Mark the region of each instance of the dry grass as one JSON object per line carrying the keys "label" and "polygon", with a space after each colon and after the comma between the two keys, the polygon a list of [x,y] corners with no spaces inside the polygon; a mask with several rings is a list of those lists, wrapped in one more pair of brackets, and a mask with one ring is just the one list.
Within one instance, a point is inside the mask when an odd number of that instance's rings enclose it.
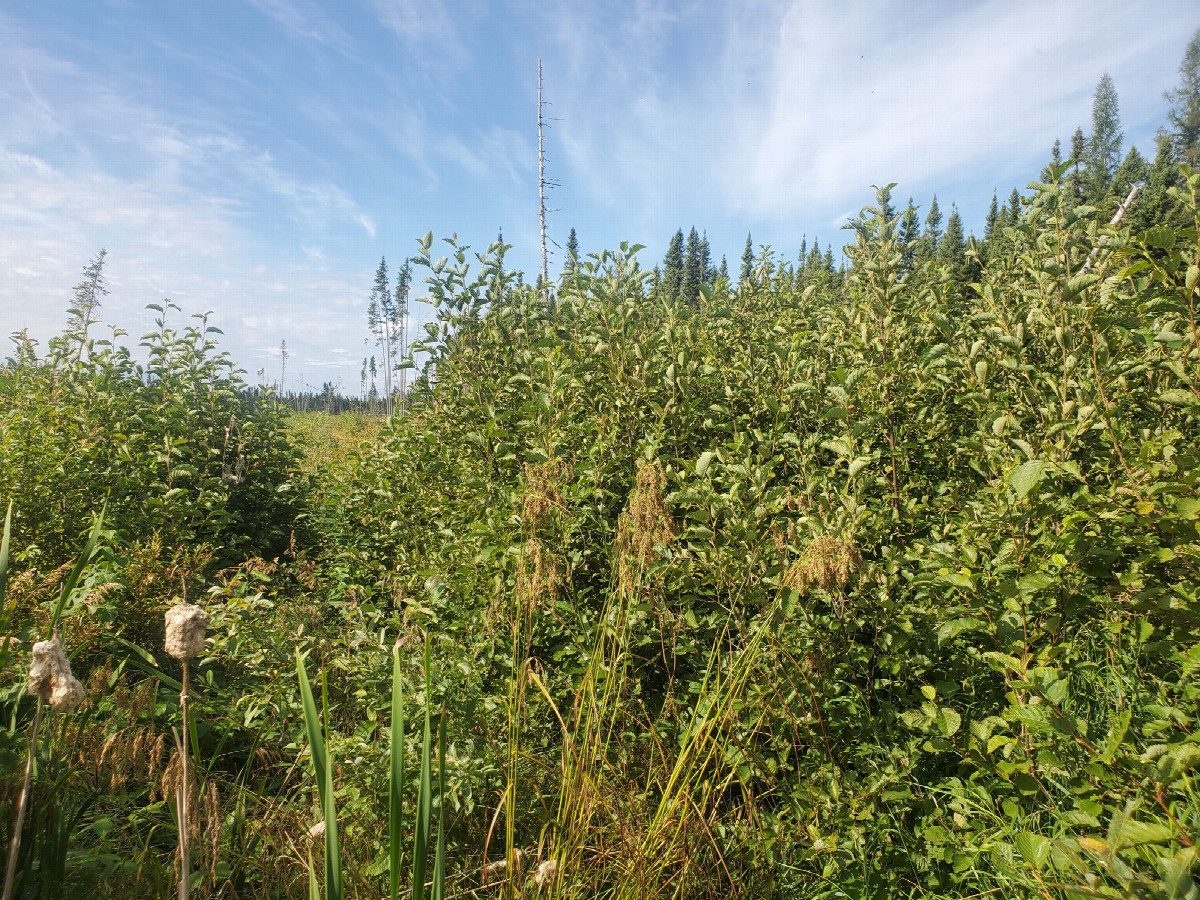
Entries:
{"label": "dry grass", "polygon": [[528,527],[536,529],[540,525],[550,522],[556,511],[565,509],[562,498],[560,485],[570,476],[570,468],[563,460],[552,459],[540,464],[524,464],[525,488],[522,505],[522,520]]}
{"label": "dry grass", "polygon": [[853,574],[862,568],[862,556],[853,544],[841,538],[830,535],[823,535],[816,538],[808,545],[800,558],[793,563],[784,576],[783,585],[804,593],[814,588],[825,591],[833,597],[834,609],[840,619],[845,613],[845,589]]}
{"label": "dry grass", "polygon": [[620,518],[614,550],[617,561],[618,588],[626,592],[634,590],[641,581],[644,572],[655,557],[655,547],[672,545],[677,536],[677,528],[664,498],[666,483],[665,473],[659,463],[639,460],[635,488],[628,509]]}

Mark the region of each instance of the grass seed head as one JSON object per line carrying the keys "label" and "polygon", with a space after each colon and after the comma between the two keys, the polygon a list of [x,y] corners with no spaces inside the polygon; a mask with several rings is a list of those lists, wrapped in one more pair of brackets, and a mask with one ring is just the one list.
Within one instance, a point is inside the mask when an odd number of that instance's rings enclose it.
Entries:
{"label": "grass seed head", "polygon": [[[841,595],[852,574],[858,571],[862,565],[861,553],[850,543],[833,535],[823,535],[814,539],[807,547],[799,560],[792,564],[784,577],[784,585],[793,588],[802,593],[813,587]],[[838,612],[840,617],[842,604],[838,603]]]}
{"label": "grass seed head", "polygon": [[180,660],[189,660],[203,653],[209,616],[203,609],[195,605],[183,603],[175,606],[168,610],[165,615],[166,625],[165,649],[168,654]]}
{"label": "grass seed head", "polygon": [[630,590],[636,585],[639,575],[653,561],[655,547],[670,545],[677,537],[677,529],[663,495],[666,484],[666,475],[659,463],[639,460],[637,466],[636,487],[631,497],[628,510],[619,518],[615,549],[618,555],[618,580],[623,590]]}

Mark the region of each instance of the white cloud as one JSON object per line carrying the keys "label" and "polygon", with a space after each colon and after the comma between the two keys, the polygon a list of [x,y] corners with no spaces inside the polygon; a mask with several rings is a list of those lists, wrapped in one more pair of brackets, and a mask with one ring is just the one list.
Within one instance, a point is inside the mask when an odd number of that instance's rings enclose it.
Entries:
{"label": "white cloud", "polygon": [[[1152,14],[1123,2],[993,0],[956,6],[904,0],[849,5],[831,0],[693,5],[675,15],[647,2],[572,4],[558,18],[552,69],[560,79],[549,88],[566,120],[558,135],[567,153],[566,181],[581,184],[594,202],[633,213],[632,233],[658,227],[662,209],[683,224],[702,214],[781,223],[802,216],[821,222],[869,197],[869,184],[898,181],[904,194],[951,190],[984,172],[1022,186],[1044,161],[1056,136],[1067,141],[1076,124],[1089,126],[1091,92],[1104,70],[1116,79],[1127,134],[1144,143],[1162,118],[1161,91],[1172,83],[1195,7],[1177,0]],[[605,29],[608,19],[625,24]]]}

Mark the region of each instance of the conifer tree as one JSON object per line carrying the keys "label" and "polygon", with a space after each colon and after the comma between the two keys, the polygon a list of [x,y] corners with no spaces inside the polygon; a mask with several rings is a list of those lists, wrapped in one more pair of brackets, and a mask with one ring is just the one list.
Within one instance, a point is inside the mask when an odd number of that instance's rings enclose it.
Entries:
{"label": "conifer tree", "polygon": [[991,239],[998,220],[999,208],[995,189],[985,219],[985,230],[984,234],[985,240]]}
{"label": "conifer tree", "polygon": [[1141,232],[1155,225],[1166,224],[1184,224],[1175,221],[1179,206],[1169,194],[1170,188],[1177,185],[1180,176],[1175,157],[1177,146],[1176,135],[1161,129],[1156,136],[1157,150],[1154,162],[1148,168],[1144,187],[1137,201],[1130,209],[1125,220],[1133,231]]}
{"label": "conifer tree", "polygon": [[952,205],[952,209],[947,221],[946,231],[939,241],[937,251],[939,260],[957,281],[961,281],[965,272],[965,242],[963,224],[956,205]]}
{"label": "conifer tree", "polygon": [[711,260],[711,253],[706,231],[701,234],[700,245],[700,264],[701,282],[710,283],[715,279],[716,273]]}
{"label": "conifer tree", "polygon": [[77,358],[82,359],[87,343],[87,335],[90,325],[96,322],[94,315],[101,302],[101,298],[109,293],[103,269],[107,251],[102,247],[96,255],[82,271],[83,279],[73,289],[74,301],[68,312],[66,335],[70,341],[77,343]]}
{"label": "conifer tree", "polygon": [[902,264],[907,268],[911,268],[916,256],[920,234],[920,221],[918,210],[910,195],[908,202],[902,215],[899,230],[899,242],[902,247]]}
{"label": "conifer tree", "polygon": [[725,282],[727,284],[729,281],[729,273],[726,258],[723,254],[717,274],[718,278]]}
{"label": "conifer tree", "polygon": [[383,351],[383,370],[385,394],[385,411],[389,418],[393,413],[392,373],[394,362],[394,354],[399,328],[399,317],[396,303],[392,295],[389,284],[388,270],[385,258],[381,258],[370,297],[368,308],[368,325],[378,344]]}
{"label": "conifer tree", "polygon": [[1052,170],[1060,166],[1062,161],[1061,154],[1061,144],[1057,138],[1053,144],[1050,164],[1043,168],[1039,179],[1044,183],[1050,183]]}
{"label": "conifer tree", "polygon": [[1179,68],[1180,78],[1179,87],[1164,94],[1170,105],[1168,120],[1173,129],[1172,138],[1177,161],[1200,168],[1200,29],[1197,29],[1187,46]]}
{"label": "conifer tree", "polygon": [[1067,195],[1072,203],[1077,204],[1084,202],[1085,193],[1083,168],[1087,149],[1087,143],[1081,128],[1077,128],[1072,137],[1071,148],[1071,170],[1067,180]]}
{"label": "conifer tree", "polygon": [[754,257],[752,246],[751,234],[748,232],[744,250],[741,260],[740,284],[747,284],[751,276]]}
{"label": "conifer tree", "polygon": [[681,294],[684,301],[690,304],[694,303],[698,295],[698,287],[703,279],[703,267],[699,235],[694,225],[690,230],[686,243],[683,278],[681,288]]}
{"label": "conifer tree", "polygon": [[934,258],[942,235],[941,226],[943,221],[936,195],[934,195],[925,222],[925,229],[919,244],[917,254],[918,259],[923,261]]}
{"label": "conifer tree", "polygon": [[1114,174],[1112,182],[1112,193],[1123,199],[1135,184],[1144,185],[1149,172],[1149,165],[1136,146],[1132,146]]}
{"label": "conifer tree", "polygon": [[1022,208],[1021,195],[1015,186],[1010,193],[1008,207],[1010,224],[1017,225],[1021,221]]}
{"label": "conifer tree", "polygon": [[[411,262],[407,258],[397,274],[393,297],[393,316],[395,320],[395,341],[398,353],[397,363],[408,353],[407,339],[409,310],[409,297],[412,273]],[[407,369],[400,369],[399,396],[403,399],[407,391]],[[501,252],[501,267],[504,252]]]}
{"label": "conifer tree", "polygon": [[569,232],[566,247],[566,263],[564,267],[564,273],[568,273],[572,274],[578,271],[578,264],[579,252],[578,241],[575,228],[572,227]]}
{"label": "conifer tree", "polygon": [[1120,122],[1118,98],[1112,79],[1106,72],[1101,78],[1093,97],[1092,134],[1087,140],[1085,174],[1087,195],[1090,202],[1098,203],[1109,193],[1115,173],[1121,161],[1121,150],[1123,135]]}
{"label": "conifer tree", "polygon": [[818,273],[823,264],[823,258],[820,250],[819,239],[815,239],[806,263],[806,268],[810,273],[814,275]]}
{"label": "conifer tree", "polygon": [[681,229],[671,238],[663,263],[663,270],[661,284],[667,298],[679,298],[683,283],[684,275],[684,261],[683,234]]}

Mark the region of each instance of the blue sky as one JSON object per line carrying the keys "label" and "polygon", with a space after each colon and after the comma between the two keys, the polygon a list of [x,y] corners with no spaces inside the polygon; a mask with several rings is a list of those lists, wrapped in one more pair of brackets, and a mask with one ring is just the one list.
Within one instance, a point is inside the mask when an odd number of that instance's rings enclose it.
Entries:
{"label": "blue sky", "polygon": [[212,310],[227,348],[249,374],[278,378],[280,340],[289,346],[288,386],[338,381],[349,394],[358,390],[369,291],[381,254],[398,263],[427,230],[484,248],[502,227],[517,268],[537,270],[536,66],[542,56],[553,128],[548,133],[549,174],[562,184],[552,195],[551,236],[562,244],[575,226],[585,253],[637,240],[646,267],[658,261],[676,227],[706,229],[716,257],[726,254],[735,270],[747,233],[794,258],[803,235],[841,248],[845,218],[873,199],[872,183],[898,182],[897,199],[956,205],[977,232],[994,187],[1002,197],[1036,177],[1056,136],[1067,146],[1077,124],[1089,128],[1092,90],[1106,70],[1115,80],[1126,138],[1150,157],[1184,47],[1200,21],[1194,1],[1023,0],[830,2],[449,2],[401,0],[206,0],[202,2],[8,0],[0,15],[0,333],[26,328],[42,342],[62,328],[72,285],[98,248],[107,247],[110,290],[102,316],[137,337],[152,325],[144,305],[170,297],[188,312]]}

